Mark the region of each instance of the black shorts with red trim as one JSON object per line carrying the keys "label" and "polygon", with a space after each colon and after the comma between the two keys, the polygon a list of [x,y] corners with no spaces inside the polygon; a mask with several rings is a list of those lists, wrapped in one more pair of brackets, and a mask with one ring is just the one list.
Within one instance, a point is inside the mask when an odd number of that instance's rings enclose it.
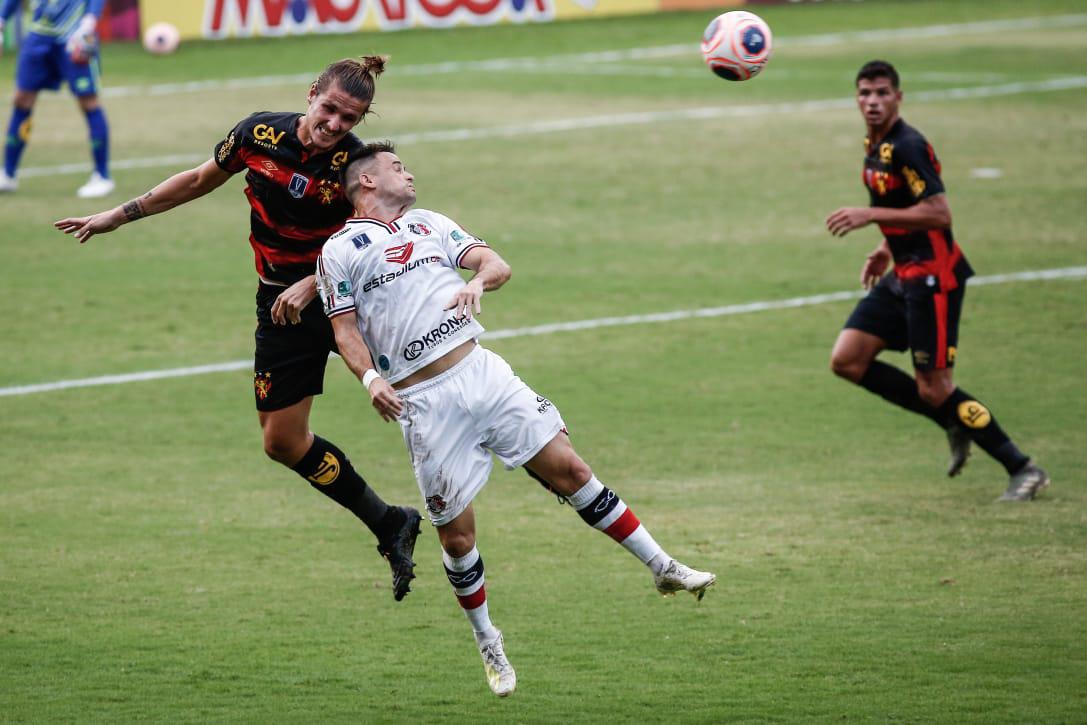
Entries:
{"label": "black shorts with red trim", "polygon": [[949,291],[942,290],[938,280],[931,276],[904,281],[889,273],[858,303],[844,325],[845,329],[856,329],[876,336],[883,340],[889,349],[899,351],[910,350],[914,368],[920,370],[935,370],[953,367],[956,355],[959,322],[965,290],[965,279],[958,281],[956,286]]}
{"label": "black shorts with red trim", "polygon": [[255,333],[254,378],[254,392],[257,411],[268,412],[288,407],[310,396],[322,394],[323,380],[329,353],[337,351],[332,326],[325,314],[319,296],[303,310],[300,324],[277,325],[271,319],[271,308],[276,299],[286,288],[260,282],[256,297],[257,327]]}

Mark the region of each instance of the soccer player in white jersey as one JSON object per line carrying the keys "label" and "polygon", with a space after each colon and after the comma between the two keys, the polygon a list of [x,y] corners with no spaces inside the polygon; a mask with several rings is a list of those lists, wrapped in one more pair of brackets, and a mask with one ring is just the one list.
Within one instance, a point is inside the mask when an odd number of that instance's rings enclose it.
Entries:
{"label": "soccer player in white jersey", "polygon": [[[472,500],[487,481],[494,453],[509,468],[525,465],[567,500],[587,524],[609,535],[651,569],[657,590],[666,595],[687,590],[700,600],[716,576],[691,569],[667,555],[624,502],[599,481],[571,445],[558,409],[519,379],[500,356],[476,344],[483,328],[476,319],[483,293],[497,289],[510,278],[510,267],[487,245],[441,214],[412,207],[417,198],[412,177],[389,143],[375,143],[354,151],[345,168],[345,191],[357,214],[325,244],[318,265],[318,284],[343,360],[368,390],[375,410],[387,421],[399,420],[430,520],[437,528],[448,579],[472,626],[492,692],[503,697],[514,691],[517,676],[504,653],[502,633],[490,621],[484,583],[484,564],[477,548]],[[467,284],[456,270],[460,267],[475,272]]]}

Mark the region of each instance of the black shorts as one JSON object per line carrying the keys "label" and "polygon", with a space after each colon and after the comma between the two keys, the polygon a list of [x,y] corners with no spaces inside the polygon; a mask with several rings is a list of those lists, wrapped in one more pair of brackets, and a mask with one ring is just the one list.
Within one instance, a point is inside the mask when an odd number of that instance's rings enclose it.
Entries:
{"label": "black shorts", "polygon": [[300,324],[276,325],[271,318],[271,308],[276,299],[286,288],[260,282],[256,297],[257,327],[255,332],[254,385],[255,402],[258,411],[274,411],[290,406],[309,396],[318,395],[323,391],[323,379],[329,353],[337,351],[333,329],[325,314],[319,296],[303,310]]}
{"label": "black shorts", "polygon": [[943,291],[935,277],[925,277],[903,282],[892,273],[885,276],[857,305],[844,325],[845,329],[855,329],[880,337],[889,349],[900,351],[910,350],[915,370],[935,370],[953,367],[956,354],[959,323],[965,291],[965,280],[959,280],[956,287],[949,291]]}

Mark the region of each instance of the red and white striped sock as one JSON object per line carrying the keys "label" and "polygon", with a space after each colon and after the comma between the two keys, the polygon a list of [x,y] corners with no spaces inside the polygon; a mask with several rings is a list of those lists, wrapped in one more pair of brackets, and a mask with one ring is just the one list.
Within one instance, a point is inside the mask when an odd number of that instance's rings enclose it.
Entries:
{"label": "red and white striped sock", "polygon": [[484,578],[484,564],[477,548],[473,547],[471,551],[462,557],[453,557],[443,550],[443,560],[447,576],[453,588],[458,602],[464,611],[474,631],[477,643],[491,640],[498,636],[498,632],[491,621],[489,615]]}
{"label": "red and white striped sock", "polygon": [[602,484],[594,475],[589,481],[567,499],[586,523],[608,535],[637,557],[642,562],[656,571],[663,562],[667,563],[668,557],[635,515],[631,509],[612,491]]}

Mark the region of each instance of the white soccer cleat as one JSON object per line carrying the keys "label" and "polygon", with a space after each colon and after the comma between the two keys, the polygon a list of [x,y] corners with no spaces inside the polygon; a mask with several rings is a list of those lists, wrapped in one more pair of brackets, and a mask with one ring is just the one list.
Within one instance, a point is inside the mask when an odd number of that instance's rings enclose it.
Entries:
{"label": "white soccer cleat", "polygon": [[490,689],[499,697],[506,697],[516,689],[516,675],[504,652],[502,635],[499,631],[495,639],[482,643],[479,647]]}
{"label": "white soccer cleat", "polygon": [[105,196],[113,192],[115,188],[114,180],[103,177],[96,172],[93,172],[88,182],[78,189],[77,194],[78,198],[97,198]]}
{"label": "white soccer cleat", "polygon": [[671,558],[663,569],[653,577],[657,590],[664,596],[671,596],[680,591],[686,591],[697,597],[700,602],[707,589],[715,583],[716,578],[715,574],[695,570]]}
{"label": "white soccer cleat", "polygon": [[0,192],[8,192],[8,193],[16,191],[18,187],[18,182],[15,177],[8,176],[6,172],[0,170]]}

